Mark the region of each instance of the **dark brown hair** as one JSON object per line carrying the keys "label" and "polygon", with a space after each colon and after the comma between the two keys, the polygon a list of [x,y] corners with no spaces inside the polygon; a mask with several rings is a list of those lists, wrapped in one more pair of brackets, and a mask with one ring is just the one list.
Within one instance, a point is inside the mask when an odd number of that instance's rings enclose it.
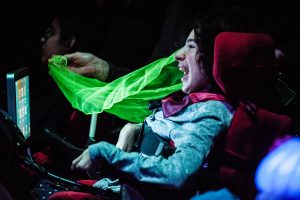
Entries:
{"label": "dark brown hair", "polygon": [[228,18],[224,16],[212,15],[208,15],[198,20],[194,20],[193,27],[195,34],[195,41],[199,48],[200,53],[199,60],[202,64],[207,75],[211,83],[210,83],[213,90],[219,92],[220,90],[214,80],[212,72],[213,65],[214,43],[216,36],[220,33],[226,31],[233,31],[238,30],[237,24]]}

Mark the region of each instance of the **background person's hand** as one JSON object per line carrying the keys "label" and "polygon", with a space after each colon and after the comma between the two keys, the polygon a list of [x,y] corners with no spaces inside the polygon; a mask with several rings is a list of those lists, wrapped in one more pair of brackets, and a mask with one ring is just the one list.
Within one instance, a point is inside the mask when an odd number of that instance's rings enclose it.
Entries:
{"label": "background person's hand", "polygon": [[95,166],[90,157],[88,149],[86,149],[82,154],[72,161],[71,170],[85,170],[90,171],[96,168],[98,166]]}
{"label": "background person's hand", "polygon": [[110,66],[109,65],[106,61],[101,59],[90,53],[77,52],[75,53],[63,55],[68,59],[68,68],[72,71],[78,74],[85,76],[96,78],[99,80],[104,81],[107,79],[109,71]]}
{"label": "background person's hand", "polygon": [[124,151],[129,152],[131,151],[134,143],[136,134],[138,134],[140,131],[140,127],[138,124],[134,124],[128,123],[121,129],[119,136],[116,146],[117,147]]}

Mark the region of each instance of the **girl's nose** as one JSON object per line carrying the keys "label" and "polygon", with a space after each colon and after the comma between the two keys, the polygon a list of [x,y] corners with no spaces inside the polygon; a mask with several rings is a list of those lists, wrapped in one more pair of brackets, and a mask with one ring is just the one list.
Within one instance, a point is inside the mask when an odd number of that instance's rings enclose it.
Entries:
{"label": "girl's nose", "polygon": [[175,59],[178,61],[183,61],[185,58],[184,52],[182,49],[180,50],[179,51],[175,56]]}

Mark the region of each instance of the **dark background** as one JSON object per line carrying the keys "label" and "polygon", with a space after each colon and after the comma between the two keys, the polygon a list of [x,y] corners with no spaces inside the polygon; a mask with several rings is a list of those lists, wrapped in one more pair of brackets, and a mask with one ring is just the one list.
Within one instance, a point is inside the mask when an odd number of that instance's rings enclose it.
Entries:
{"label": "dark background", "polygon": [[[0,21],[0,87],[1,91],[0,98],[0,107],[6,109],[5,77],[6,73],[14,69],[21,67],[34,67],[39,59],[40,43],[40,39],[49,23],[52,14],[58,10],[65,10],[66,14],[73,6],[80,6],[80,3],[73,3],[77,1],[64,0],[58,1],[59,0],[31,1],[1,1],[0,12],[1,10]],[[280,1],[278,0],[254,0],[250,1],[224,0],[215,0],[215,6],[221,10],[230,7],[240,7],[247,19],[246,22],[250,26],[256,25],[259,26],[263,24],[264,28],[271,32],[275,38],[276,44],[287,52],[288,78],[294,85],[300,85],[297,81],[300,80],[299,70],[300,46],[300,13],[297,1],[293,0]],[[199,0],[199,6],[203,5],[204,1]]]}
{"label": "dark background", "polygon": [[0,9],[1,10],[0,19],[0,87],[1,91],[0,98],[0,108],[6,110],[6,93],[5,89],[6,85],[6,73],[14,69],[22,67],[27,67],[31,68],[37,64],[40,57],[40,48],[41,46],[40,39],[44,33],[51,19],[52,13],[59,9],[58,1],[18,1],[2,1]]}

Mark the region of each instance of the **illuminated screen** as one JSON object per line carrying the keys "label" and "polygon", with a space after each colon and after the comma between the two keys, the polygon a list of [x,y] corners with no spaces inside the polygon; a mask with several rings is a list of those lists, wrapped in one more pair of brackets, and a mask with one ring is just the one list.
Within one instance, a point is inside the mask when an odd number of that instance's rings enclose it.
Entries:
{"label": "illuminated screen", "polygon": [[17,126],[19,127],[23,134],[26,139],[30,136],[30,113],[29,94],[29,76],[27,76],[15,81],[15,85],[16,91],[15,89],[16,95],[16,112]]}
{"label": "illuminated screen", "polygon": [[8,114],[17,125],[23,134],[26,140],[30,135],[30,109],[29,86],[29,69],[27,68],[20,68],[16,70],[7,74],[7,96],[8,110]]}

